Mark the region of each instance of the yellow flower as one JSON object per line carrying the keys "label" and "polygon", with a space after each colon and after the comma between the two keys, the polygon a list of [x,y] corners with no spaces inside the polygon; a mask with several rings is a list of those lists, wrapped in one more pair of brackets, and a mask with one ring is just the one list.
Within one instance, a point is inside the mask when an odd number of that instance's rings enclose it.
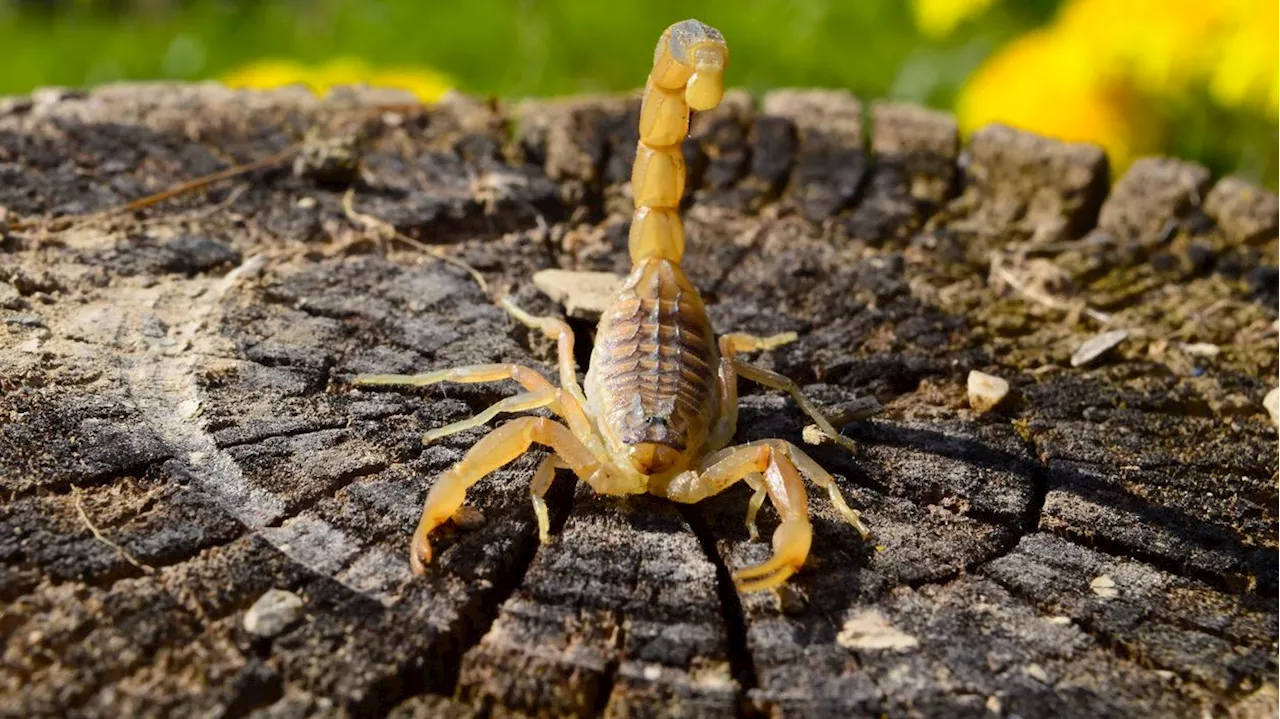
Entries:
{"label": "yellow flower", "polygon": [[367,84],[376,87],[385,87],[401,89],[411,92],[420,100],[425,103],[435,102],[453,87],[454,83],[443,75],[421,68],[390,68],[373,73],[367,80]]}
{"label": "yellow flower", "polygon": [[1155,138],[1149,133],[1139,134],[1139,124],[1129,111],[1135,108],[1122,87],[1109,82],[1104,74],[1090,71],[1090,45],[1052,30],[1039,30],[1019,37],[998,51],[967,82],[957,102],[957,115],[963,129],[968,132],[990,123],[1000,123],[1069,141],[1095,142],[1105,148],[1116,166],[1123,167],[1134,154],[1152,147]]}
{"label": "yellow flower", "polygon": [[412,93],[422,102],[435,102],[455,85],[449,77],[428,68],[398,68],[372,69],[359,58],[338,58],[318,66],[306,66],[294,61],[271,59],[257,61],[241,67],[220,78],[224,84],[232,88],[266,89],[298,84],[306,86],[314,92],[323,95],[336,86],[363,84],[368,86],[401,89]]}
{"label": "yellow flower", "polygon": [[299,64],[291,61],[278,59],[264,59],[242,66],[223,76],[220,80],[230,88],[264,89],[299,84],[307,85],[308,77],[306,69]]}
{"label": "yellow flower", "polygon": [[965,84],[957,104],[957,113],[966,131],[990,122],[1000,122],[1068,140],[1092,141],[1106,147],[1117,170],[1122,170],[1132,156],[1158,148],[1159,125],[1155,112],[1160,100],[1177,98],[1198,89],[1207,89],[1216,102],[1227,107],[1256,107],[1276,117],[1280,78],[1276,74],[1278,10],[1274,0],[1066,0],[1052,25],[1022,36],[994,53]]}
{"label": "yellow flower", "polygon": [[1088,44],[1092,52],[1092,64],[1106,68],[1109,73],[1124,77],[1145,91],[1167,96],[1182,92],[1205,77],[1216,51],[1212,43],[1231,14],[1230,3],[1236,0],[1102,0],[1067,0],[1053,29]]}
{"label": "yellow flower", "polygon": [[1223,33],[1218,51],[1219,59],[1212,69],[1209,84],[1210,93],[1218,103],[1230,107],[1251,106],[1265,110],[1273,120],[1280,112],[1280,77],[1277,73],[1277,57],[1280,53],[1280,34],[1275,30],[1280,23],[1280,6],[1275,2],[1259,2],[1236,13],[1229,29]]}
{"label": "yellow flower", "polygon": [[912,0],[912,8],[917,27],[928,37],[937,38],[948,36],[957,25],[965,20],[978,15],[985,11],[996,0]]}

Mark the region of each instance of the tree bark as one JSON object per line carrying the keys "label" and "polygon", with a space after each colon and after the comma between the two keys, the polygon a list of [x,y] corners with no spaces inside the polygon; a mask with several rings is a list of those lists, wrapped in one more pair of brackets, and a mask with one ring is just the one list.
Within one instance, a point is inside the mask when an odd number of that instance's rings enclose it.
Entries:
{"label": "tree bark", "polygon": [[[728,572],[769,554],[742,526],[749,493],[743,486],[696,506],[597,497],[562,472],[552,493],[553,541],[539,545],[527,494],[537,452],[477,484],[467,501],[484,516],[442,531],[428,575],[411,576],[405,550],[427,486],[482,435],[475,430],[423,447],[424,431],[470,415],[513,390],[504,384],[370,392],[351,389],[351,376],[510,360],[553,371],[551,345],[511,322],[492,300],[509,293],[534,312],[558,312],[531,284],[543,267],[624,272],[638,104],[629,98],[580,98],[503,107],[459,96],[423,110],[385,93],[351,90],[321,101],[301,92],[236,93],[211,85],[122,85],[82,94],[48,90],[0,104],[0,394],[0,639],[0,712],[7,716],[742,716],[1202,716],[1273,716],[1277,695],[1277,434],[1262,399],[1277,381],[1277,196],[1177,159],[1141,159],[1113,186],[1101,151],[993,126],[960,143],[950,116],[896,103],[865,105],[843,92],[778,91],[757,109],[740,93],[696,120],[688,142],[687,271],[706,296],[718,331],[797,332],[801,338],[758,359],[797,381],[829,413],[874,396],[884,409],[842,429],[861,449],[812,448],[877,534],[865,544],[814,491],[815,540],[808,565],[782,592],[738,596]],[[739,440],[776,436],[800,443],[806,420],[786,396],[744,385]],[[281,161],[132,212],[105,212],[193,178],[273,155],[306,138],[297,162]],[[272,587],[301,598],[301,615],[268,636],[245,629],[245,613]],[[971,368],[1008,379],[1013,393],[985,415],[969,409],[964,384]],[[379,232],[379,220],[476,267],[491,282],[488,295],[462,270]],[[1128,329],[1120,345],[1077,367],[1070,357],[1097,332]],[[767,509],[760,517],[766,539],[777,522]],[[585,350],[592,327],[575,320]]]}

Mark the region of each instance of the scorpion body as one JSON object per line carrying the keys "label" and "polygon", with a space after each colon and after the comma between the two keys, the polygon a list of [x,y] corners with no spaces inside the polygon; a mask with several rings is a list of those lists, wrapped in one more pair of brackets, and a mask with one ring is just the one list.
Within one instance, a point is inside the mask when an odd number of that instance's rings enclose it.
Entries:
{"label": "scorpion body", "polygon": [[601,432],[612,451],[626,446],[636,470],[652,476],[681,464],[681,456],[704,445],[709,427],[718,411],[714,368],[719,364],[713,335],[701,298],[682,273],[678,265],[664,258],[647,258],[637,265],[624,285],[618,301],[602,316],[585,386],[589,404],[604,410],[598,418]]}
{"label": "scorpion body", "polygon": [[812,537],[804,478],[826,490],[835,507],[865,538],[870,534],[856,511],[847,506],[832,476],[800,449],[785,440],[762,440],[729,448],[737,423],[737,383],[739,376],[787,392],[833,441],[852,450],[852,442],[839,434],[790,379],[741,360],[737,353],[772,348],[796,339],[793,333],[764,338],[734,333],[716,338],[700,295],[681,269],[685,238],[678,210],[686,181],[680,144],[688,133],[690,111],[710,110],[721,101],[728,50],[721,33],[695,19],[669,26],[657,45],[640,112],[640,138],[631,180],[635,209],[628,238],[633,269],[599,323],[584,389],[578,384],[571,329],[560,319],[531,316],[506,299],[501,304],[517,320],[558,340],[560,388],[529,367],[505,364],[458,367],[420,375],[366,375],[355,378],[355,385],[429,385],[444,381],[479,382],[515,379],[526,391],[498,402],[474,417],[431,431],[424,442],[488,423],[496,415],[546,407],[559,419],[521,416],[490,432],[430,487],[410,550],[413,571],[422,573],[432,556],[429,535],[461,508],[468,487],[538,444],[551,448],[531,478],[531,495],[542,541],[548,541],[549,521],[544,497],[558,468],[569,468],[598,493],[614,495],[648,493],[685,503],[697,502],[744,480],[755,492],[748,506],[747,525],[754,539],[756,513],[768,498],[783,520],[773,535],[773,557],[733,575],[741,592],[778,587],[805,563]]}

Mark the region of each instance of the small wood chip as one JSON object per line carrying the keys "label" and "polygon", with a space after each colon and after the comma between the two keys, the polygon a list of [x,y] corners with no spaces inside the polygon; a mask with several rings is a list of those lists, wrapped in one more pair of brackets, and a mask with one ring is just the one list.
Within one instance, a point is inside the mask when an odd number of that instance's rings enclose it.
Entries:
{"label": "small wood chip", "polygon": [[616,297],[624,278],[606,272],[572,271],[557,269],[546,269],[533,274],[533,283],[541,291],[553,300],[562,305],[569,316],[589,320],[597,320]]}
{"label": "small wood chip", "polygon": [[971,370],[967,379],[967,391],[969,403],[972,409],[980,413],[986,413],[995,407],[1006,398],[1010,390],[1009,382],[1002,378],[975,370]]}
{"label": "small wood chip", "polygon": [[1105,599],[1111,599],[1117,597],[1119,592],[1113,579],[1105,574],[1094,578],[1090,583],[1091,590],[1097,595]]}
{"label": "small wood chip", "polygon": [[1274,423],[1280,424],[1280,388],[1274,388],[1267,393],[1262,403],[1270,415]]}
{"label": "small wood chip", "polygon": [[280,589],[271,589],[262,595],[249,609],[244,616],[243,623],[245,630],[254,635],[267,638],[277,636],[301,616],[304,603],[302,599],[294,593]]}
{"label": "small wood chip", "polygon": [[181,415],[185,418],[190,419],[194,418],[200,414],[202,409],[201,402],[197,399],[187,399],[180,403],[178,408]]}
{"label": "small wood chip", "polygon": [[1080,346],[1073,354],[1070,360],[1071,366],[1076,367],[1088,365],[1125,340],[1130,334],[1128,330],[1114,330],[1099,334],[1090,339]]}
{"label": "small wood chip", "polygon": [[1029,676],[1044,684],[1049,684],[1050,682],[1048,675],[1042,666],[1036,663],[1032,663],[1025,667],[1024,672]]}
{"label": "small wood chip", "polygon": [[1215,357],[1220,354],[1221,349],[1218,345],[1210,343],[1184,343],[1180,345],[1183,352],[1194,356],[1211,357]]}
{"label": "small wood chip", "polygon": [[451,519],[455,525],[464,530],[474,530],[483,526],[486,520],[485,516],[480,510],[473,507],[464,505],[457,510]]}
{"label": "small wood chip", "polygon": [[919,646],[918,639],[893,627],[887,618],[875,610],[864,610],[854,614],[846,621],[837,637],[837,642],[842,646],[850,649],[869,650],[883,650],[904,651]]}
{"label": "small wood chip", "polygon": [[824,431],[815,424],[809,424],[804,427],[802,431],[802,439],[807,444],[817,446],[829,442],[830,438]]}

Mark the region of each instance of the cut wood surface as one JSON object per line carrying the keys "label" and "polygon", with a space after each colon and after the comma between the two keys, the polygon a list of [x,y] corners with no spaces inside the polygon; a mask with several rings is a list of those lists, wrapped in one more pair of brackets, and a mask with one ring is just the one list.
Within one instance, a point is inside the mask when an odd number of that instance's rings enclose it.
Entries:
{"label": "cut wood surface", "polygon": [[[476,429],[424,447],[421,435],[513,392],[507,384],[358,392],[348,382],[358,372],[410,373],[469,363],[515,361],[553,372],[552,345],[513,322],[493,302],[508,293],[536,313],[563,312],[531,283],[543,268],[624,272],[638,106],[630,97],[577,98],[503,106],[457,95],[426,109],[384,92],[346,90],[321,101],[301,91],[238,93],[213,85],[125,85],[81,93],[52,90],[0,101],[0,708],[3,716],[1090,716],[1274,716],[1277,697],[1277,429],[1263,402],[1277,378],[1277,196],[1178,159],[1141,159],[1117,180],[1100,150],[992,126],[961,142],[949,115],[827,91],[779,90],[756,103],[739,92],[696,120],[688,142],[687,271],[705,295],[718,331],[798,332],[799,340],[756,359],[796,380],[830,414],[877,399],[882,411],[843,426],[860,449],[811,448],[877,534],[866,543],[814,492],[815,538],[809,562],[781,593],[736,594],[728,572],[769,554],[742,526],[750,493],[744,486],[690,508],[650,498],[598,498],[563,471],[551,494],[553,541],[539,544],[527,490],[537,451],[475,486],[468,518],[444,529],[427,576],[410,575],[407,546],[427,486],[482,435]],[[744,385],[739,437],[802,440],[806,417],[782,394]],[[201,176],[271,157],[300,143],[302,148],[256,168],[126,213],[112,210]],[[965,398],[971,369],[1008,380],[1010,394],[981,414]],[[389,229],[476,267],[490,283],[487,295],[463,269],[395,238]],[[1118,330],[1094,351],[1079,352],[1097,334]],[[584,351],[593,327],[573,317]]]}

